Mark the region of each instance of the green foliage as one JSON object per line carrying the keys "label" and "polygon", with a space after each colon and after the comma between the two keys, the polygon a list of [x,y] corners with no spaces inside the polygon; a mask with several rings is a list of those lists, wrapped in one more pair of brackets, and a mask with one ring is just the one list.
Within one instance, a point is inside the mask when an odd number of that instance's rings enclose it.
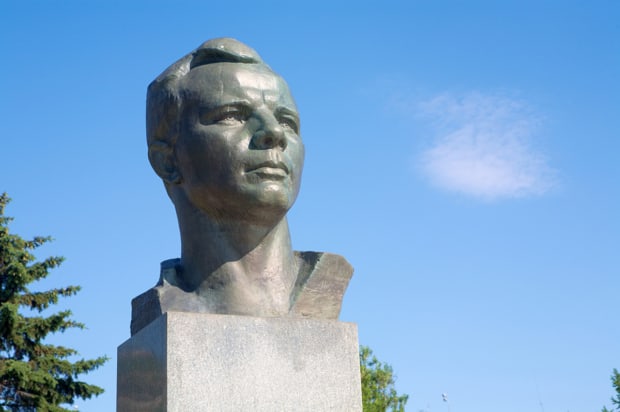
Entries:
{"label": "green foliage", "polygon": [[[37,263],[31,251],[49,241],[50,237],[36,237],[32,240],[26,240],[9,232],[8,224],[13,218],[3,216],[5,208],[10,200],[5,192],[0,198],[0,410],[23,411],[70,411],[59,405],[73,403],[75,398],[86,399],[102,393],[104,389],[77,380],[78,375],[94,370],[106,361],[107,357],[71,362],[70,358],[77,354],[77,350],[43,343],[47,335],[71,328],[83,329],[84,325],[70,319],[71,312],[67,310],[47,316],[41,316],[41,312],[57,302],[59,297],[73,296],[81,289],[77,285],[40,292],[31,292],[27,285],[47,277],[50,270],[60,265],[63,257],[50,257]],[[40,316],[25,316],[33,311]]]}
{"label": "green foliage", "polygon": [[[620,374],[617,369],[614,369],[611,377],[612,385],[616,391],[616,395],[611,398],[612,403],[616,411],[620,411]],[[614,410],[607,409],[605,406],[602,410],[602,412],[611,412]]]}
{"label": "green foliage", "polygon": [[394,377],[392,367],[386,364],[383,364],[376,358],[368,347],[360,346],[360,363],[362,390],[363,411],[368,412],[385,412],[389,410],[393,412],[404,412],[404,408],[408,399],[408,395],[398,395],[394,387]]}

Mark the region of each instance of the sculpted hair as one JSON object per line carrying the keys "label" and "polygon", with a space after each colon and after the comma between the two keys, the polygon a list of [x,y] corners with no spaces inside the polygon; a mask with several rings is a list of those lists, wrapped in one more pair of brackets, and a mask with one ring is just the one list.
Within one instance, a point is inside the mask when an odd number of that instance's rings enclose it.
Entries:
{"label": "sculpted hair", "polygon": [[174,145],[179,134],[178,128],[180,123],[179,119],[182,109],[182,97],[177,83],[193,69],[203,65],[226,62],[231,63],[260,64],[270,69],[262,60],[256,51],[244,44],[232,38],[219,38],[207,41],[196,49],[180,59],[168,68],[161,74],[148,86],[146,110],[146,126],[147,142],[149,149],[149,159],[151,159],[151,149],[155,146],[160,146],[159,150],[171,149]]}

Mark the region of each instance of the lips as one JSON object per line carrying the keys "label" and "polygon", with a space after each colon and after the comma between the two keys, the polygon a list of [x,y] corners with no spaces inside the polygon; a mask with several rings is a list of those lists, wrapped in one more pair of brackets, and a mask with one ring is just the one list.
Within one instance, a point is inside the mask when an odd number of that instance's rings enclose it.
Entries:
{"label": "lips", "polygon": [[246,173],[253,173],[263,177],[283,178],[289,175],[289,170],[285,163],[281,162],[273,161],[267,161],[251,167],[246,170]]}

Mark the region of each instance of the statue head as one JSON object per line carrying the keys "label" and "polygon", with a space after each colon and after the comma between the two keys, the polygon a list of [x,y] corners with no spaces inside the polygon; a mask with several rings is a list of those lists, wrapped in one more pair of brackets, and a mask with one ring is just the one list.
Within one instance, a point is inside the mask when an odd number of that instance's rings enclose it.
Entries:
{"label": "statue head", "polygon": [[252,223],[282,218],[295,201],[299,188],[304,157],[304,147],[300,136],[298,112],[286,82],[266,65],[256,51],[233,39],[222,38],[208,41],[172,65],[149,85],[147,97],[147,139],[149,160],[156,173],[161,177],[178,213],[181,204],[190,206],[216,219],[246,220]]}

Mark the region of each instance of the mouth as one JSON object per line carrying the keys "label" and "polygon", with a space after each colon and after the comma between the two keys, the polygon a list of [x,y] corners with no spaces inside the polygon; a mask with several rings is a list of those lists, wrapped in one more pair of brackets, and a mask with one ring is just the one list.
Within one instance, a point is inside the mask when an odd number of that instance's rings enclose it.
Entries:
{"label": "mouth", "polygon": [[289,170],[285,163],[281,162],[267,161],[246,169],[246,173],[251,173],[263,178],[270,178],[280,180],[285,178],[289,175]]}

